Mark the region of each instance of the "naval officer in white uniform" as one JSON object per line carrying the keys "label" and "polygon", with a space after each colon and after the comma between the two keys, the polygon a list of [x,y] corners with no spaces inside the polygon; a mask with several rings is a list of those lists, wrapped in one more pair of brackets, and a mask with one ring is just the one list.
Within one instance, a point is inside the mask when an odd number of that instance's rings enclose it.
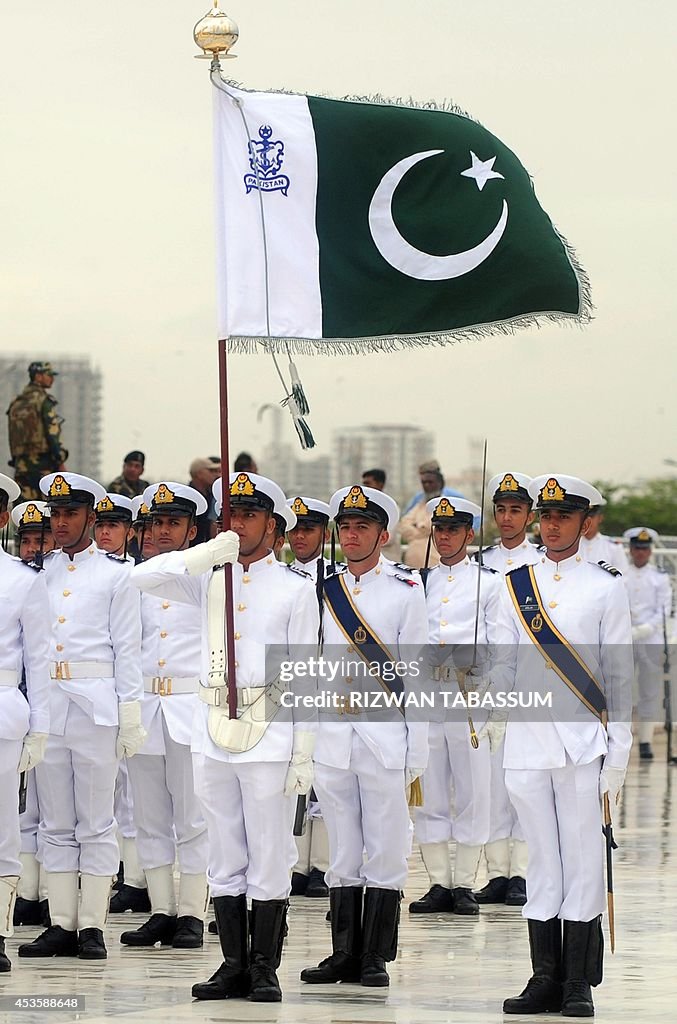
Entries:
{"label": "naval officer in white uniform", "polygon": [[[319,619],[316,596],[310,579],[277,561],[272,552],[276,527],[275,514],[285,509],[285,496],[276,483],[253,473],[233,473],[230,478],[231,530],[191,549],[157,556],[133,570],[136,584],[143,590],[171,600],[188,601],[202,608],[202,654],[200,704],[195,718],[192,744],[196,789],[207,822],[209,839],[209,880],[224,961],[209,981],[192,986],[196,999],[248,998],[264,1002],[281,1001],[276,969],[280,962],[291,871],[297,856],[292,834],[295,795],[309,792],[313,775],[314,721],[291,720],[279,712],[281,661],[305,661],[317,648]],[[234,631],[239,718],[231,720],[228,715],[224,643],[225,588],[222,564],[233,563]],[[221,505],[221,480],[213,488],[218,515]],[[252,900],[251,920],[247,915],[247,896]]]}
{"label": "naval officer in white uniform", "polygon": [[658,540],[657,532],[647,527],[635,527],[625,531],[624,536],[629,542],[630,563],[623,575],[629,597],[632,623],[633,645],[635,660],[635,676],[638,692],[637,706],[639,754],[641,760],[653,760],[651,744],[654,726],[661,716],[661,701],[663,696],[662,673],[666,625],[670,618],[672,606],[672,593],[669,576],[650,562],[652,547]]}
{"label": "naval officer in white uniform", "polygon": [[[47,879],[52,926],[32,942],[19,947],[19,957],[78,956],[82,959],[105,959],[107,954],[103,936],[112,879],[120,862],[113,805],[119,758],[137,753],[145,737],[140,714],[142,683],[140,664],[140,602],[138,592],[129,586],[130,563],[99,550],[89,537],[95,520],[94,505],[106,495],[102,486],[86,477],[65,472],[45,476],[39,484],[50,508],[52,533],[59,548],[45,559],[45,572],[50,601],[51,639],[50,736],[37,780],[41,811],[40,848]],[[82,900],[78,907],[78,883]]]}
{"label": "naval officer in white uniform", "polygon": [[[11,556],[0,547],[0,973],[10,971],[11,965],[5,951],[5,938],[13,935],[13,912],[19,878],[22,871],[19,814],[19,774],[35,767],[43,758],[49,730],[49,674],[48,670],[49,638],[48,630],[49,606],[44,576],[37,566],[30,566]],[[5,474],[0,474],[0,530],[4,530],[9,520],[9,502],[20,497],[20,487]],[[22,669],[26,671],[26,697],[19,691]]]}
{"label": "naval officer in white uniform", "polygon": [[538,563],[513,570],[506,577],[505,603],[510,610],[516,693],[526,696],[536,693],[552,694],[552,707],[512,709],[505,739],[506,784],[528,843],[527,902],[522,912],[528,922],[533,974],[522,994],[504,1001],[503,1012],[519,1014],[554,1012],[575,1016],[594,1015],[591,988],[602,980],[603,945],[601,919],[605,907],[604,852],[600,796],[607,793],[613,808],[623,783],[632,741],[630,725],[633,664],[628,597],[618,570],[588,562],[579,552],[580,539],[588,523],[590,507],[601,504],[598,490],[571,475],[549,474],[533,479],[528,489],[540,515],[540,530],[545,549]]}
{"label": "naval officer in white uniform", "polygon": [[[176,948],[197,948],[202,945],[207,904],[207,829],[195,792],[190,746],[193,720],[198,704],[202,620],[199,606],[173,602],[153,594],[141,594],[143,691],[142,722],[148,734],[142,751],[128,764],[134,799],[134,818],[139,862],[147,880],[152,916],[139,928],[121,933],[121,943],[131,946],[152,946],[158,943]],[[142,498],[152,514],[152,541],[160,553],[187,550],[197,534],[196,517],[208,511],[206,499],[196,489],[172,481],[147,486]],[[177,905],[174,886],[174,862],[178,858],[180,874]]]}
{"label": "naval officer in white uniform", "polygon": [[[488,871],[489,882],[474,895],[478,903],[504,903],[510,906],[523,906],[526,901],[526,884],[527,848],[517,816],[507,793],[503,764],[504,748],[502,743],[491,755],[490,816],[490,836],[484,849]],[[519,472],[505,471],[494,476],[488,483],[488,492],[492,495],[493,513],[499,536],[497,543],[485,549],[482,554],[483,563],[503,575],[521,565],[537,563],[541,556],[536,545],[527,540],[527,529],[533,521],[532,500],[528,492],[531,477]]]}
{"label": "naval officer in white uniform", "polygon": [[[381,550],[398,523],[399,511],[393,499],[382,491],[356,485],[339,489],[329,503],[347,565],[344,571],[328,577],[324,582],[323,655],[340,668],[337,709],[321,716],[315,753],[317,793],[328,830],[330,863],[326,878],[330,893],[332,954],[317,966],[301,971],[301,980],[312,985],[354,980],[366,986],[384,987],[390,983],[385,964],[397,954],[400,891],[406,881],[411,832],[405,790],[422,774],[428,758],[428,723],[395,709],[384,722],[377,713],[351,704],[351,692],[406,692],[414,676],[406,666],[426,651],[427,624],[421,579],[383,559]],[[357,673],[366,665],[384,662],[376,678]],[[386,668],[399,661],[405,666],[403,676],[391,674]]]}

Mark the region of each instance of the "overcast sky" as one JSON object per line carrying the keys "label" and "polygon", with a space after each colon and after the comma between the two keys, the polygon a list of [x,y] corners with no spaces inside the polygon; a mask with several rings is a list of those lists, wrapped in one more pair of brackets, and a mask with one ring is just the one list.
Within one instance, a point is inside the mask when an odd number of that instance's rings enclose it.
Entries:
{"label": "overcast sky", "polygon": [[[674,337],[677,318],[675,201],[674,62],[677,10],[674,0],[654,0],[648,7],[629,0],[514,0],[370,0],[258,2],[223,0],[222,5],[239,23],[238,59],[225,68],[249,88],[454,100],[512,148],[532,175],[540,202],[575,248],[592,281],[596,320],[585,329],[551,326],[453,347],[365,357],[299,357],[297,363],[314,411],[310,421],[321,452],[328,452],[331,430],[343,425],[401,420],[434,430],[441,462],[450,475],[467,463],[466,436],[487,434],[490,464],[536,474],[550,470],[621,481],[669,472],[661,460],[677,456]],[[104,476],[116,473],[123,452],[138,446],[147,452],[149,475],[183,478],[192,457],[218,450],[210,88],[207,62],[193,60],[192,25],[208,8],[209,0],[119,0],[104,6],[81,0],[38,6],[6,0],[3,6],[2,112],[1,269],[2,349],[32,357],[89,352],[104,374]],[[262,451],[270,421],[256,424],[257,407],[281,397],[270,359],[240,356],[231,358],[231,448]],[[296,443],[290,418],[284,417],[291,443]]]}

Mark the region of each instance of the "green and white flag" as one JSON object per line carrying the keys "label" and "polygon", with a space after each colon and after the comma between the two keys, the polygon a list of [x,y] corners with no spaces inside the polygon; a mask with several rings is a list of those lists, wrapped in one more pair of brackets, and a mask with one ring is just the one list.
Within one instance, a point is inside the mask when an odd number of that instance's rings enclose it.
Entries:
{"label": "green and white flag", "polygon": [[229,337],[236,347],[255,348],[264,338],[271,349],[342,351],[444,341],[507,329],[540,319],[586,319],[590,308],[586,277],[535,196],[530,177],[511,150],[470,117],[445,110],[288,94],[247,92],[223,82],[215,91],[215,136],[219,337]]}

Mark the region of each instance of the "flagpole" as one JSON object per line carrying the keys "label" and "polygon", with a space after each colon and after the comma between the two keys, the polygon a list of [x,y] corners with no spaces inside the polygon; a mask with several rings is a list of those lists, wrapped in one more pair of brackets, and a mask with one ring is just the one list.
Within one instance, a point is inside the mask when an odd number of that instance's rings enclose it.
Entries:
{"label": "flagpole", "polygon": [[[235,57],[228,52],[238,38],[239,32],[237,25],[227,14],[219,9],[219,0],[213,0],[212,9],[195,24],[192,37],[203,52],[196,59],[210,59],[210,75],[221,72],[220,58],[231,59]],[[222,499],[222,531],[231,529],[231,515],[229,471],[230,462],[229,447],[228,410],[227,338],[218,340],[219,408]],[[229,719],[237,719],[237,692],[235,670],[233,590],[233,566],[228,563],[224,566],[225,606],[226,677]]]}
{"label": "flagpole", "polygon": [[[222,531],[231,530],[231,516],[229,470],[230,461],[229,450],[228,407],[227,344],[227,339],[219,339],[218,345],[220,438],[222,497]],[[224,567],[224,584],[226,592],[225,611],[226,674],[229,719],[237,719],[237,693],[235,672],[234,623],[233,598],[233,565],[227,562]]]}

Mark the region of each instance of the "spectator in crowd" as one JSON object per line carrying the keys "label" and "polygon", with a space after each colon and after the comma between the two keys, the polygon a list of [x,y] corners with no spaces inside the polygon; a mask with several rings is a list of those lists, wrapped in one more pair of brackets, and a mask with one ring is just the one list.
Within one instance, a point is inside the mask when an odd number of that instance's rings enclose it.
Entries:
{"label": "spectator in crowd", "polygon": [[[381,491],[385,489],[387,476],[386,471],[380,468],[374,468],[363,472],[362,477],[362,486],[369,487]],[[384,557],[396,563],[400,563],[402,555],[402,547],[398,532],[393,531],[390,539],[387,544],[383,546],[381,550]]]}
{"label": "spectator in crowd", "polygon": [[123,464],[121,475],[114,479],[107,487],[108,492],[122,495],[131,499],[141,494],[149,484],[142,476],[145,465],[145,456],[143,452],[134,449],[126,455]]}
{"label": "spectator in crowd", "polygon": [[197,457],[191,463],[189,469],[190,476],[189,485],[203,495],[207,502],[208,506],[207,512],[197,516],[195,522],[197,529],[197,534],[192,544],[203,543],[211,538],[211,524],[216,518],[212,488],[213,483],[221,474],[221,460],[216,456],[209,457]]}
{"label": "spectator in crowd", "polygon": [[445,482],[439,464],[436,460],[429,460],[418,466],[422,490],[411,499],[400,521],[400,536],[406,547],[403,561],[411,567],[422,568],[426,562],[426,553],[429,549],[428,566],[439,564],[439,557],[434,546],[429,543],[431,528],[431,518],[426,506],[430,500],[443,495],[449,497],[462,497],[459,492],[445,486]]}
{"label": "spectator in crowd", "polygon": [[235,472],[245,472],[258,474],[258,468],[252,456],[246,452],[240,452],[235,460],[233,468]]}

